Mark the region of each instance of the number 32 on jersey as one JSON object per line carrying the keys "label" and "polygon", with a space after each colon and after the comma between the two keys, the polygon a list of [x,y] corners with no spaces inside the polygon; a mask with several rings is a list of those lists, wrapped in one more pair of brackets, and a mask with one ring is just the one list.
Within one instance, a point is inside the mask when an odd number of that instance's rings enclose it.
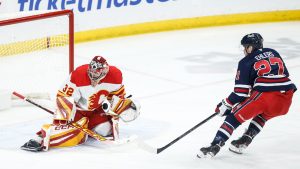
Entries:
{"label": "number 32 on jersey", "polygon": [[66,84],[64,88],[62,89],[63,93],[65,93],[66,96],[72,96],[72,95],[74,91],[74,89]]}

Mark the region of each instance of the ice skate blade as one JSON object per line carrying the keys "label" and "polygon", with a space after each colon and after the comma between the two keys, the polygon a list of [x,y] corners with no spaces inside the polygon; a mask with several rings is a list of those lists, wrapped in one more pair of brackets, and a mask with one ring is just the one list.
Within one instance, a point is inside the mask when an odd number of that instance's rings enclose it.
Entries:
{"label": "ice skate blade", "polygon": [[230,151],[237,154],[243,154],[243,152],[244,148],[238,148],[234,146],[230,146],[232,147],[229,147],[229,151]]}
{"label": "ice skate blade", "polygon": [[43,150],[41,149],[31,148],[25,147],[21,147],[19,148],[26,151],[35,152],[40,152]]}
{"label": "ice skate blade", "polygon": [[206,155],[202,153],[198,153],[197,156],[198,158],[203,159],[209,159],[214,157],[215,156],[210,153],[207,153]]}

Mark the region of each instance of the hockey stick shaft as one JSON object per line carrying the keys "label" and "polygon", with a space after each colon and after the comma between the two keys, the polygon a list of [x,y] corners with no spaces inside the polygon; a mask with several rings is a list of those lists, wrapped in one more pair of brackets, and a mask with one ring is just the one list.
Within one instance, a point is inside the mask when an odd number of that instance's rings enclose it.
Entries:
{"label": "hockey stick shaft", "polygon": [[[104,137],[96,133],[91,130],[86,128],[82,128],[82,126],[81,126],[75,122],[71,122],[70,125],[80,130],[90,136],[96,139],[97,140],[101,141],[105,141],[109,140]],[[42,109],[51,114],[54,114],[54,112],[38,104],[22,95],[14,91],[13,94],[18,97]]]}
{"label": "hockey stick shaft", "polygon": [[218,114],[219,113],[215,113],[213,114],[207,118],[196,125],[181,135],[166,145],[160,148],[158,148],[156,153],[158,154],[166,149],[178,141],[182,138],[186,136],[186,135],[190,133],[197,128],[208,121],[212,118]]}

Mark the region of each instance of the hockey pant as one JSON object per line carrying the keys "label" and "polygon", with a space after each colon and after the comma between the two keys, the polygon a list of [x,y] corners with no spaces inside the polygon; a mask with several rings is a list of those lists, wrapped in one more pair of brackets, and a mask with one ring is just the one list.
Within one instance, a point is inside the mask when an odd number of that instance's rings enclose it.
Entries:
{"label": "hockey pant", "polygon": [[287,91],[282,91],[264,92],[252,91],[251,96],[241,103],[239,104],[233,109],[231,114],[226,117],[224,122],[221,126],[216,135],[212,143],[213,144],[217,144],[221,142],[226,142],[232,134],[234,130],[238,127],[244,122],[250,119],[252,119],[248,129],[255,130],[255,134],[252,137],[256,136],[264,126],[266,121],[272,118],[283,115],[287,114],[291,104],[294,91],[291,90]]}
{"label": "hockey pant", "polygon": [[288,90],[290,91],[281,91],[265,92],[261,92],[253,91],[250,97],[240,104],[235,107],[232,112],[237,120],[241,123],[242,123],[258,115],[260,115],[263,119],[268,120],[274,117],[287,114],[288,111],[292,102],[292,99],[294,91],[292,90]]}

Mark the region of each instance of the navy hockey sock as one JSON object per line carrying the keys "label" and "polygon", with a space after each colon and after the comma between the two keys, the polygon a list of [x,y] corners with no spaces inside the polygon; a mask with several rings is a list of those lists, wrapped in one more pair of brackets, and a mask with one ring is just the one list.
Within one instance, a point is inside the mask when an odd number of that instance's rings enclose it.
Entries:
{"label": "navy hockey sock", "polygon": [[229,138],[232,134],[235,129],[241,124],[234,116],[235,115],[231,114],[227,116],[224,122],[221,126],[216,135],[212,143],[210,144],[214,145],[222,143],[225,143]]}
{"label": "navy hockey sock", "polygon": [[250,136],[252,139],[261,131],[265,124],[265,122],[268,120],[264,119],[261,115],[257,115],[259,116],[254,117],[249,125],[248,129],[245,134]]}

